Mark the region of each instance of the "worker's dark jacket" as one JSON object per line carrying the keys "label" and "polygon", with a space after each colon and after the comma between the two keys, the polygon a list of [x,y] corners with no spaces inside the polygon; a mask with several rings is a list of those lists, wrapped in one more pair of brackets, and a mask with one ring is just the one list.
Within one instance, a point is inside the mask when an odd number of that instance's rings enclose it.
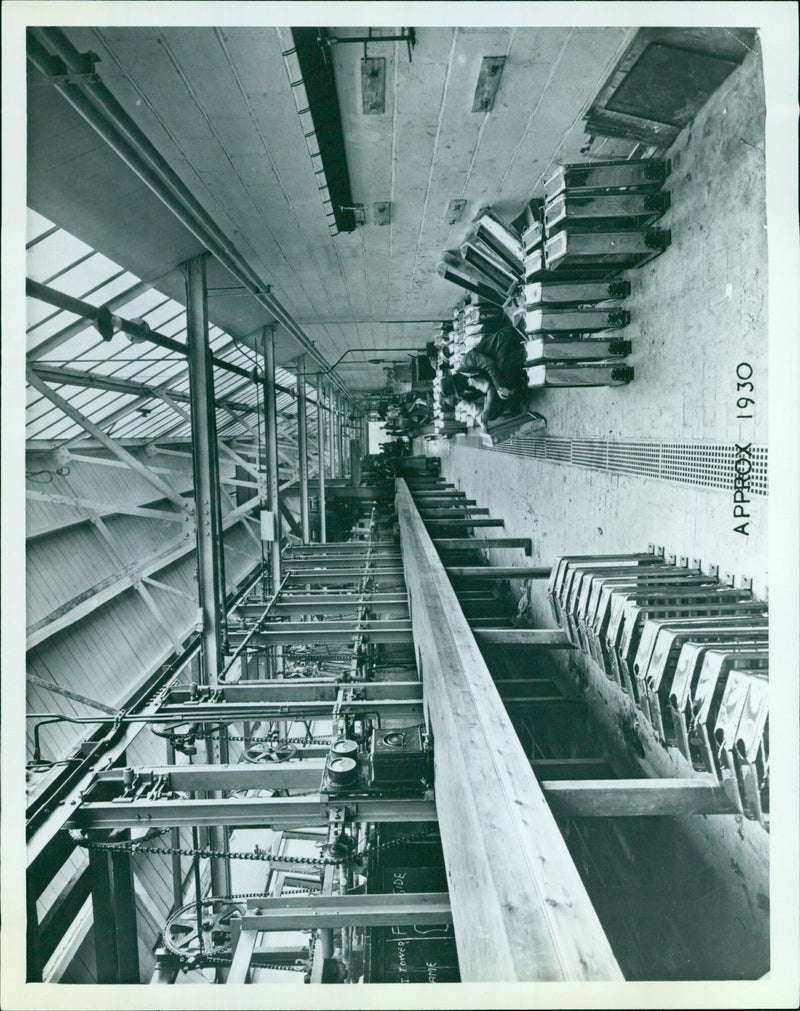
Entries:
{"label": "worker's dark jacket", "polygon": [[495,333],[484,336],[478,344],[466,354],[456,371],[465,375],[486,374],[496,388],[501,386],[514,389],[527,385],[524,369],[526,355],[523,343],[518,333],[512,327],[505,327]]}

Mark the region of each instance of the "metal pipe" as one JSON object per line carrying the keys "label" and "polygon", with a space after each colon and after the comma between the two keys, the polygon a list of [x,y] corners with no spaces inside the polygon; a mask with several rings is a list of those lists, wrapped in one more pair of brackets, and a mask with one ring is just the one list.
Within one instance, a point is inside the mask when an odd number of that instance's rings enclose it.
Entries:
{"label": "metal pipe", "polygon": [[297,428],[300,492],[301,522],[303,544],[309,544],[310,538],[308,487],[308,454],[305,370],[305,356],[301,355],[297,359],[296,375],[297,391]]}
{"label": "metal pipe", "polygon": [[325,417],[323,409],[323,403],[324,397],[322,375],[317,377],[317,424],[318,446],[318,478],[320,525],[319,538],[321,543],[326,543],[327,538],[326,523],[326,495],[325,478],[326,474],[325,455]]}
{"label": "metal pipe", "polygon": [[[142,180],[194,236],[275,318],[297,342],[323,369],[329,367],[326,360],[280,302],[270,294],[269,289],[152,144],[95,73],[93,79],[84,79],[79,87],[54,82],[53,86]],[[57,55],[66,65],[69,73],[84,74],[87,62],[60,29],[43,28],[28,31],[27,58],[45,77],[59,76],[52,57]],[[344,384],[336,377],[337,386],[346,391]]]}
{"label": "metal pipe", "polygon": [[270,545],[272,588],[274,592],[281,585],[281,558],[280,553],[281,523],[279,493],[277,416],[276,412],[274,342],[274,325],[268,325],[262,329],[262,351],[264,362],[264,397],[265,425],[267,448],[267,463],[270,509],[273,514],[274,536]]}

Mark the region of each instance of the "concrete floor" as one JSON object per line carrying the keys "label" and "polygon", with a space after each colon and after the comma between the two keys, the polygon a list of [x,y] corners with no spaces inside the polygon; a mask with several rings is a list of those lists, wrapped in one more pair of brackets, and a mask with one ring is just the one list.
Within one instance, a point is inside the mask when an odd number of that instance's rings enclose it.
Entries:
{"label": "concrete floor", "polygon": [[[661,223],[672,230],[672,247],[641,270],[628,272],[633,288],[629,304],[634,319],[624,334],[632,340],[636,378],[628,387],[543,390],[531,394],[531,404],[548,418],[548,435],[581,438],[765,445],[767,440],[767,304],[763,78],[758,56],[747,57],[670,150],[672,206]],[[445,441],[425,444],[425,452],[441,456],[443,475],[507,523],[500,534],[533,538],[533,559],[511,551],[491,553],[493,563],[549,565],[562,554],[644,551],[650,543],[664,546],[667,553],[718,565],[721,571],[752,578],[756,594],[767,596],[767,496],[753,500],[748,537],[734,531],[733,492],[520,457]],[[714,943],[684,979],[726,973],[736,979],[765,973],[769,963],[768,835],[758,826],[734,817],[681,819],[682,834],[699,858],[715,860],[714,894],[705,913],[713,923]],[[589,697],[619,747],[629,747],[631,728],[642,741],[653,775],[691,774],[674,753],[659,744],[619,690],[581,655],[555,651],[547,661]],[[741,361],[752,365],[756,402],[753,420],[737,421],[736,367]],[[532,586],[532,624],[541,628],[553,625],[541,581]]]}

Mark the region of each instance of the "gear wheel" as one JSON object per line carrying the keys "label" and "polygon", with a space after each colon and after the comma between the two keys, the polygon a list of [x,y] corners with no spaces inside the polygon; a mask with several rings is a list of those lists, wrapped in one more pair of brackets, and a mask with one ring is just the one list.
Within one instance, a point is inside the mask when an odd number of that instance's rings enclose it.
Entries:
{"label": "gear wheel", "polygon": [[198,914],[197,903],[190,903],[179,908],[167,920],[163,933],[165,946],[172,952],[192,964],[196,964],[206,956],[217,957],[232,954],[231,930],[231,918],[243,916],[245,909],[244,904],[225,898],[214,897],[200,901],[201,925],[198,933]]}
{"label": "gear wheel", "polygon": [[244,749],[243,756],[247,762],[257,764],[268,762],[275,763],[289,761],[297,755],[297,746],[291,743],[274,740],[261,740],[252,742]]}

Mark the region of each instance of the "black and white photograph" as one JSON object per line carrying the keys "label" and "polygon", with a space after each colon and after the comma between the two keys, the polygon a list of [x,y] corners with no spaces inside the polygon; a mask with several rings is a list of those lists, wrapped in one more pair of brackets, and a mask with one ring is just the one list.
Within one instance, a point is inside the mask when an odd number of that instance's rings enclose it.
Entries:
{"label": "black and white photograph", "polygon": [[10,2],[3,4],[2,649],[2,1008],[65,1008],[796,1007],[800,998],[798,815],[800,401],[797,113],[798,11],[793,3],[356,3]]}

